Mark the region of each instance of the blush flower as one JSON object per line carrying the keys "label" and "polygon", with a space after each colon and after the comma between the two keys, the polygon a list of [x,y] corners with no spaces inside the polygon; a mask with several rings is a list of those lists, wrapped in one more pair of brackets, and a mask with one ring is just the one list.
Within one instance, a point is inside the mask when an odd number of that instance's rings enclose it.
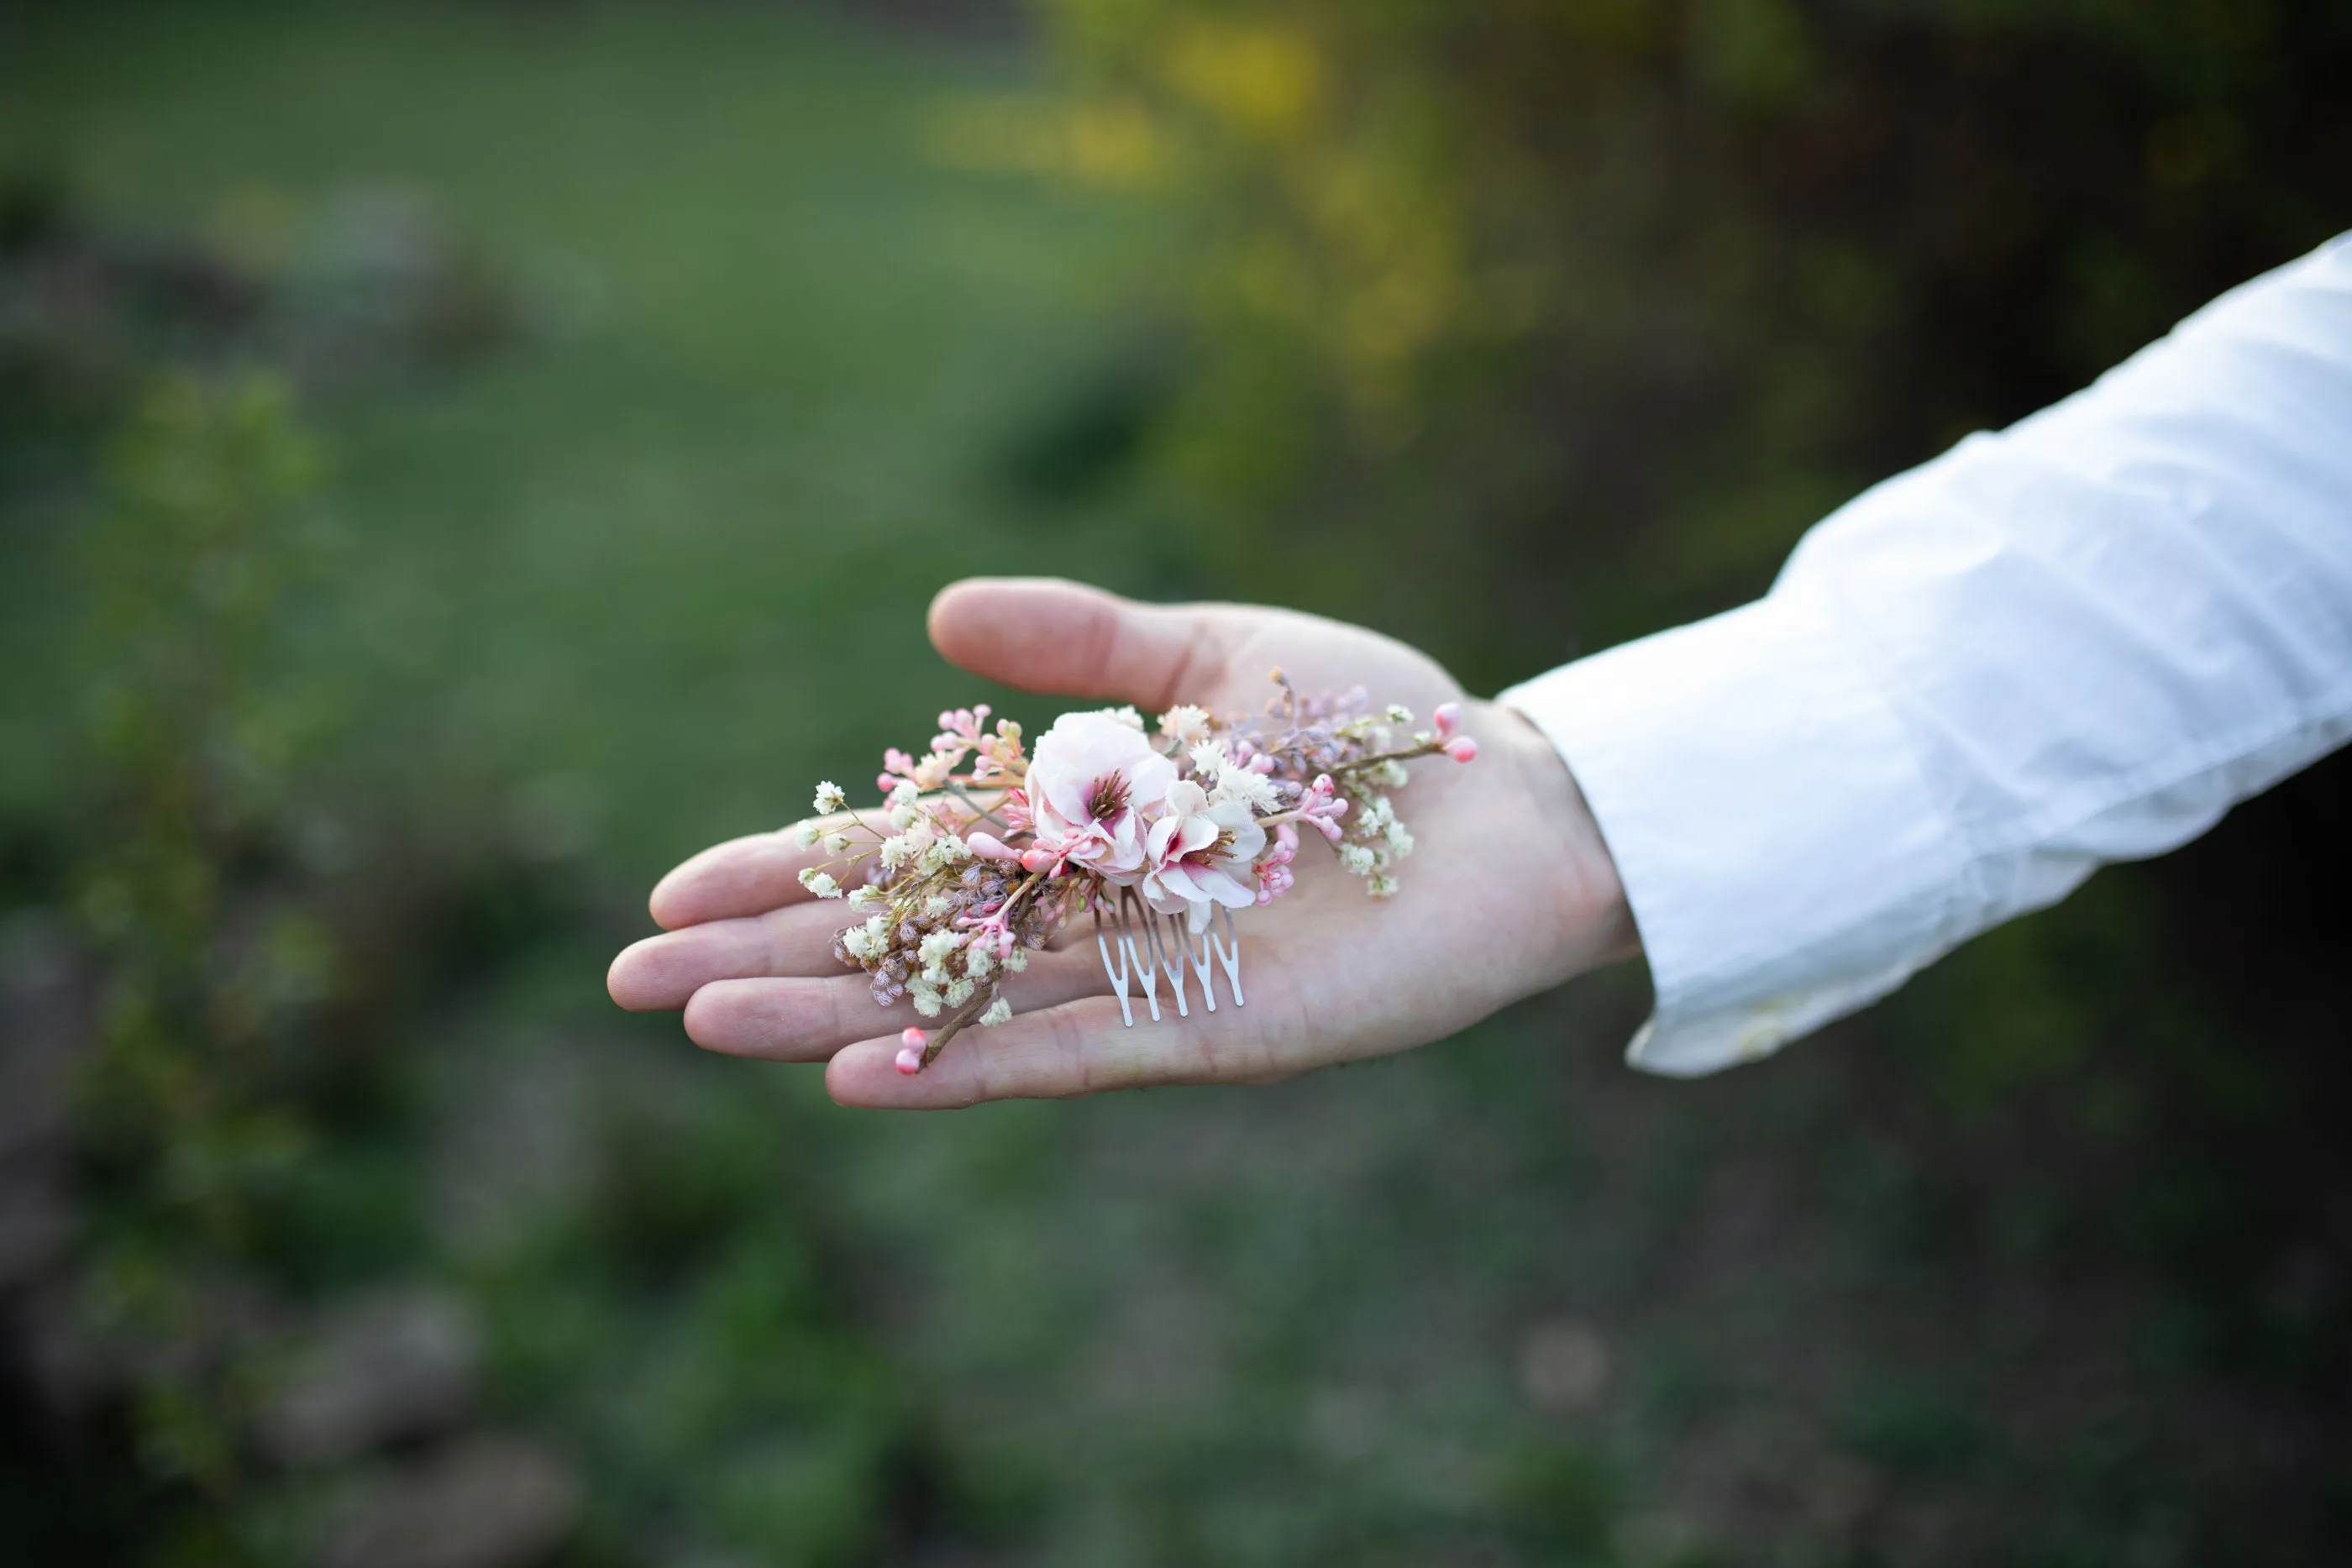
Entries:
{"label": "blush flower", "polygon": [[1036,742],[1025,781],[1039,849],[1119,884],[1129,885],[1144,870],[1147,828],[1144,807],[1159,801],[1175,780],[1175,765],[1154,748],[1140,729],[1108,713],[1066,714]]}
{"label": "blush flower", "polygon": [[1259,876],[1254,863],[1265,844],[1267,835],[1244,800],[1213,802],[1197,783],[1181,780],[1167,787],[1160,815],[1150,830],[1148,862],[1139,890],[1152,908],[1167,915],[1186,915],[1194,932],[1204,930],[1215,905],[1244,909],[1258,902]]}
{"label": "blush flower", "polygon": [[[978,706],[942,711],[927,755],[886,751],[880,810],[847,817],[845,792],[827,781],[814,797],[818,818],[787,831],[793,844],[829,858],[799,867],[800,882],[819,899],[842,900],[850,913],[831,943],[835,958],[865,975],[866,988],[883,1009],[903,1000],[937,1030],[908,1029],[893,1061],[899,1073],[920,1073],[962,1029],[1006,1022],[1013,1008],[1003,988],[1071,917],[1096,916],[1098,948],[1126,1022],[1134,1023],[1129,981],[1141,979],[1147,1010],[1159,1019],[1157,957],[1163,935],[1205,966],[1173,928],[1180,916],[1198,939],[1214,914],[1273,902],[1296,889],[1302,839],[1318,833],[1376,900],[1397,893],[1394,868],[1415,846],[1386,790],[1406,783],[1406,760],[1440,755],[1468,762],[1477,752],[1452,703],[1434,710],[1432,729],[1400,738],[1390,727],[1412,722],[1403,708],[1374,708],[1360,689],[1335,695],[1300,694],[1278,670],[1279,695],[1256,716],[1221,721],[1206,708],[1179,703],[1150,727],[1133,707],[1066,714],[1028,751],[1021,727]],[[1216,948],[1236,1007],[1242,1004],[1238,946]]]}

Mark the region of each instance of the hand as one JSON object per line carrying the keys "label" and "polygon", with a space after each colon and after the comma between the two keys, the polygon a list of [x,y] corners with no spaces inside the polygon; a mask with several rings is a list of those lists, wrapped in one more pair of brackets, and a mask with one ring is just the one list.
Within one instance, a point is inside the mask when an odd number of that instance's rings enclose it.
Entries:
{"label": "hand", "polygon": [[790,1061],[825,1061],[828,1091],[844,1105],[936,1107],[1160,1083],[1271,1081],[1318,1066],[1402,1051],[1451,1034],[1511,1002],[1637,949],[1617,873],[1572,778],[1552,746],[1518,714],[1465,697],[1443,668],[1413,649],[1365,630],[1285,610],[1234,605],[1145,606],[1069,582],[983,579],[951,585],[933,601],[929,629],[941,653],[968,671],[1024,689],[1134,702],[1150,715],[1183,701],[1227,713],[1257,711],[1278,665],[1306,692],[1357,686],[1425,716],[1442,701],[1463,702],[1463,727],[1483,748],[1474,764],[1419,761],[1398,801],[1419,846],[1400,868],[1401,893],[1376,903],[1310,833],[1302,844],[1293,892],[1238,917],[1245,1006],[1125,1026],[1090,937],[1039,956],[1004,988],[1016,1016],[1001,1027],[963,1030],[923,1072],[902,1076],[892,1064],[909,1011],[877,1008],[863,974],[845,970],[829,954],[845,907],[811,897],[796,878],[823,851],[798,851],[789,831],[742,838],[702,852],[661,880],[650,911],[666,933],[635,944],[615,959],[607,980],[614,999],[633,1011],[684,1008],[687,1034],[711,1051]]}

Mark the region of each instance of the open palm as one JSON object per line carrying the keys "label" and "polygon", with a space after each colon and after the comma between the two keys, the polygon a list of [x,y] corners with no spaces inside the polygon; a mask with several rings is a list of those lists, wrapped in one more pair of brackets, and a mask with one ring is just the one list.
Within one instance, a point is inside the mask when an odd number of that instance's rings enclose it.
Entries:
{"label": "open palm", "polygon": [[1473,766],[1423,761],[1398,801],[1419,842],[1395,898],[1377,903],[1307,835],[1292,894],[1239,917],[1246,1006],[1126,1026],[1090,939],[1041,955],[1004,987],[1017,1016],[999,1028],[961,1030],[929,1069],[910,1078],[893,1068],[905,1014],[875,1007],[864,975],[845,971],[829,954],[845,912],[803,891],[797,873],[823,857],[782,832],[735,840],[703,852],[663,878],[651,898],[653,918],[667,930],[622,952],[608,977],[614,998],[633,1010],[684,1008],[688,1036],[713,1051],[792,1061],[825,1061],[828,1090],[844,1104],[925,1107],[1170,1082],[1264,1082],[1324,1064],[1404,1050],[1449,1034],[1512,1001],[1633,949],[1633,934],[1614,871],[1567,768],[1545,739],[1516,713],[1468,699],[1437,663],[1400,643],[1360,628],[1283,610],[1237,605],[1144,606],[1069,582],[985,579],[950,586],[932,604],[930,634],[944,655],[970,671],[1024,689],[1135,703],[1151,713],[1184,701],[1232,715],[1258,709],[1277,665],[1305,692],[1358,685],[1424,714],[1443,701],[1463,701],[1465,728],[1485,748]]}

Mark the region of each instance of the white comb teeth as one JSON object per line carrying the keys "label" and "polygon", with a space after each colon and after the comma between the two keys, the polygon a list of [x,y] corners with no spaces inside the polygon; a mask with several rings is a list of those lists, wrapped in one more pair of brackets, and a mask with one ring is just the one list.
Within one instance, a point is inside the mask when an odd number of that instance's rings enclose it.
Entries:
{"label": "white comb teeth", "polygon": [[1217,1007],[1212,959],[1223,969],[1234,1007],[1243,1007],[1239,945],[1230,910],[1221,908],[1223,933],[1213,924],[1194,939],[1181,917],[1163,915],[1145,904],[1131,889],[1122,888],[1108,917],[1099,904],[1095,911],[1096,938],[1106,973],[1119,1001],[1126,1027],[1135,1025],[1129,981],[1137,983],[1152,1021],[1160,1020],[1159,975],[1167,973],[1178,1018],[1189,1016],[1185,972],[1188,965],[1198,980],[1204,1006],[1212,1013]]}

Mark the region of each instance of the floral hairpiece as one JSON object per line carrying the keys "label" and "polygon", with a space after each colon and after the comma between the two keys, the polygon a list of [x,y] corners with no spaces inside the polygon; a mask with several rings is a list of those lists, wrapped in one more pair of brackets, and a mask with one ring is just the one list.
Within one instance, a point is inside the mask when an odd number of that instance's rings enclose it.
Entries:
{"label": "floral hairpiece", "polygon": [[[904,1073],[919,1072],[966,1024],[996,1025],[1013,1015],[1001,984],[1074,915],[1093,915],[1098,951],[1130,1028],[1129,976],[1159,1019],[1158,972],[1169,973],[1178,1016],[1187,1015],[1184,967],[1189,962],[1213,1012],[1212,955],[1224,971],[1234,1007],[1244,1004],[1232,911],[1270,903],[1291,889],[1302,824],[1319,832],[1375,899],[1395,894],[1394,866],[1414,845],[1386,792],[1407,783],[1406,761],[1440,753],[1465,764],[1478,754],[1451,702],[1433,711],[1433,728],[1399,736],[1413,716],[1402,707],[1370,708],[1361,687],[1339,696],[1302,697],[1276,669],[1277,692],[1260,718],[1223,722],[1199,706],[1179,706],[1161,715],[1152,734],[1133,707],[1063,714],[1026,753],[1021,726],[1004,718],[987,730],[988,706],[943,713],[926,757],[888,749],[880,777],[888,832],[860,818],[798,825],[797,841],[836,857],[800,873],[809,890],[868,914],[836,935],[835,956],[869,974],[874,999],[887,1009],[904,996],[922,1017],[948,1019],[935,1032],[906,1029],[896,1065]],[[845,791],[826,781],[815,792],[814,810],[830,817],[846,810]]]}

